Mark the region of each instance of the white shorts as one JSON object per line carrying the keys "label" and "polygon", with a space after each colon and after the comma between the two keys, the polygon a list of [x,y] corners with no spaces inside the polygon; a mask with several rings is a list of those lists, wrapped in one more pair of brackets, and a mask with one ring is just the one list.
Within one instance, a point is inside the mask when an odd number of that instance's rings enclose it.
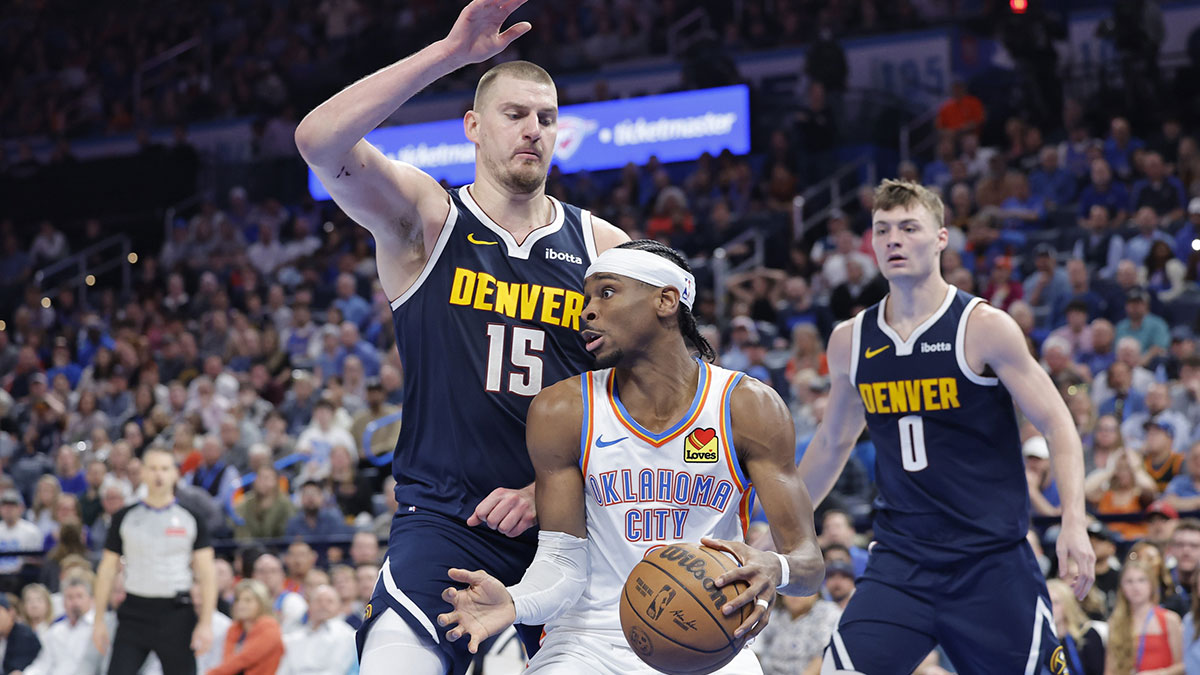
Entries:
{"label": "white shorts", "polygon": [[[606,631],[588,631],[559,627],[548,632],[540,649],[531,661],[524,675],[662,675],[642,661],[629,646],[620,632]],[[715,675],[764,675],[757,657],[749,648],[744,648],[733,660],[722,669],[715,671]]]}

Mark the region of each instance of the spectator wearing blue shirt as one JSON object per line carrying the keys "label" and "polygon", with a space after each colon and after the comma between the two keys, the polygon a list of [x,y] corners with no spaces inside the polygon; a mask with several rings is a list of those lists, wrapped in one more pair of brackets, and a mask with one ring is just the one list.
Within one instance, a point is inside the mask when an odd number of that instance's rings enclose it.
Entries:
{"label": "spectator wearing blue shirt", "polygon": [[1161,241],[1172,247],[1175,242],[1167,233],[1159,229],[1159,218],[1151,207],[1146,206],[1139,209],[1134,215],[1133,222],[1138,231],[1125,240],[1122,255],[1122,259],[1128,260],[1140,267],[1144,265],[1151,246],[1157,241]]}
{"label": "spectator wearing blue shirt", "polygon": [[1163,225],[1178,222],[1183,218],[1185,201],[1185,192],[1181,182],[1177,177],[1167,175],[1162,156],[1154,151],[1144,156],[1142,166],[1146,177],[1134,183],[1131,193],[1133,208],[1150,207],[1159,217]]}
{"label": "spectator wearing blue shirt", "polygon": [[1032,306],[1039,326],[1045,329],[1051,329],[1059,325],[1071,296],[1071,290],[1066,271],[1057,265],[1057,251],[1051,244],[1041,243],[1034,248],[1035,271],[1027,277],[1023,283],[1023,299]]}
{"label": "spectator wearing blue shirt", "polygon": [[1115,330],[1113,324],[1107,319],[1101,317],[1093,320],[1090,325],[1092,345],[1091,350],[1080,355],[1079,360],[1082,364],[1088,367],[1094,378],[1106,370],[1116,361],[1115,347]]}
{"label": "spectator wearing blue shirt", "polygon": [[1122,258],[1124,243],[1123,238],[1116,234],[1110,226],[1110,217],[1108,209],[1102,205],[1098,204],[1091,207],[1086,217],[1079,223],[1085,230],[1078,236],[1071,249],[1072,258],[1080,260],[1099,277],[1105,279],[1113,277]]}
{"label": "spectator wearing blue shirt", "polygon": [[379,351],[369,343],[361,339],[357,325],[348,320],[342,323],[340,327],[340,345],[336,357],[336,374],[341,375],[345,359],[352,354],[361,359],[366,377],[370,378],[379,376],[381,361]]}
{"label": "spectator wearing blue shirt", "polygon": [[1089,136],[1087,127],[1082,124],[1077,124],[1069,130],[1068,139],[1061,143],[1058,150],[1060,163],[1067,172],[1074,177],[1077,185],[1087,178],[1090,168],[1090,155],[1093,148],[1099,146],[1099,141]]}
{"label": "spectator wearing blue shirt", "polygon": [[1059,154],[1056,148],[1046,147],[1040,151],[1040,166],[1032,171],[1029,177],[1030,189],[1033,195],[1042,200],[1047,209],[1053,209],[1064,208],[1074,201],[1077,183],[1076,178],[1067,171],[1059,166]]}
{"label": "spectator wearing blue shirt", "polygon": [[1105,141],[1103,147],[1103,153],[1113,172],[1123,180],[1129,180],[1134,174],[1133,155],[1135,151],[1142,149],[1145,145],[1142,140],[1132,136],[1128,121],[1122,117],[1114,117],[1110,125],[1110,135]]}
{"label": "spectator wearing blue shirt", "polygon": [[1078,215],[1081,220],[1089,215],[1093,206],[1100,205],[1107,209],[1112,222],[1118,225],[1124,222],[1128,214],[1130,201],[1128,193],[1124,185],[1113,180],[1112,169],[1106,160],[1098,158],[1091,163],[1091,181],[1083,190],[1079,197]]}
{"label": "spectator wearing blue shirt", "polygon": [[351,534],[351,529],[346,523],[336,506],[325,506],[328,500],[322,481],[315,479],[309,479],[300,487],[300,510],[288,520],[285,526],[285,537],[290,538],[300,537],[307,541],[318,541],[322,538]]}
{"label": "spectator wearing blue shirt", "polygon": [[1032,194],[1029,182],[1025,175],[1016,171],[1009,171],[1005,176],[1004,182],[1005,190],[1008,196],[1001,204],[1002,228],[1006,230],[1030,230],[1039,229],[1045,224],[1046,212],[1043,201],[1038,197]]}
{"label": "spectator wearing blue shirt", "polygon": [[1186,459],[1186,473],[1174,477],[1168,484],[1163,493],[1163,500],[1177,509],[1184,512],[1200,510],[1200,443],[1193,443],[1188,452]]}
{"label": "spectator wearing blue shirt", "polygon": [[922,173],[922,184],[929,186],[937,186],[945,191],[951,179],[951,173],[950,166],[956,158],[953,138],[946,136],[939,140],[936,151],[936,158],[924,166]]}
{"label": "spectator wearing blue shirt", "polygon": [[371,318],[371,308],[369,303],[356,293],[357,289],[357,281],[352,273],[343,273],[338,276],[336,283],[337,298],[332,303],[342,314],[344,320],[350,321],[360,328]]}
{"label": "spectator wearing blue shirt", "polygon": [[1194,197],[1189,203],[1187,209],[1187,220],[1184,225],[1176,234],[1174,248],[1176,257],[1184,261],[1188,260],[1194,251],[1200,250],[1200,244],[1194,244],[1200,236],[1200,197]]}
{"label": "spectator wearing blue shirt", "polygon": [[55,339],[52,355],[52,367],[46,371],[48,379],[52,382],[57,375],[61,373],[67,377],[72,390],[76,388],[82,373],[82,368],[71,360],[69,344],[65,336],[60,336]]}
{"label": "spectator wearing blue shirt", "polygon": [[1118,341],[1127,336],[1137,339],[1142,349],[1141,363],[1145,365],[1166,354],[1170,344],[1170,333],[1166,322],[1160,317],[1154,315],[1149,312],[1149,297],[1147,292],[1138,286],[1127,292],[1126,301],[1126,317],[1116,325],[1116,337]]}

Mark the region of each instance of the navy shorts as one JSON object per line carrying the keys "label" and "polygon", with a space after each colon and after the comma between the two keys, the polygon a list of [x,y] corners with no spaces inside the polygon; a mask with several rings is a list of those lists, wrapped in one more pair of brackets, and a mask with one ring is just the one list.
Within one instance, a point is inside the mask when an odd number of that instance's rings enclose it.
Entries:
{"label": "navy shorts", "polygon": [[1054,633],[1052,613],[1044,578],[1028,543],[1023,541],[1009,549],[966,560],[945,568],[929,568],[897,554],[875,548],[826,650],[822,673],[864,673],[868,675],[908,675],[936,645],[940,645],[959,674],[1062,675],[1067,672],[1063,651]]}
{"label": "navy shorts", "polygon": [[[536,539],[527,535],[518,539],[510,538],[483,525],[471,528],[461,521],[441,515],[427,513],[397,513],[393,519],[385,562],[366,610],[362,627],[358,631],[357,639],[360,658],[368,630],[384,608],[392,609],[411,626],[416,634],[443,654],[445,662],[451,664],[448,672],[459,675],[465,672],[474,657],[467,651],[468,639],[447,642],[445,635],[447,629],[438,625],[437,616],[453,608],[440,597],[446,587],[462,585],[449,579],[448,570],[453,567],[470,570],[483,569],[507,585],[518,583],[536,553]],[[518,627],[528,651],[535,649],[542,627]]]}

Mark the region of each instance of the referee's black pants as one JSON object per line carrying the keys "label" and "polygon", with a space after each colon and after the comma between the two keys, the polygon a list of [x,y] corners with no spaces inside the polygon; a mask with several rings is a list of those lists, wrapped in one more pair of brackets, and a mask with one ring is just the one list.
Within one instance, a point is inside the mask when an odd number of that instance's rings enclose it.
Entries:
{"label": "referee's black pants", "polygon": [[112,648],[108,675],[136,675],[151,650],[158,656],[165,674],[196,675],[196,661],[190,645],[197,618],[190,596],[184,595],[173,598],[151,598],[129,595],[117,610],[118,625]]}

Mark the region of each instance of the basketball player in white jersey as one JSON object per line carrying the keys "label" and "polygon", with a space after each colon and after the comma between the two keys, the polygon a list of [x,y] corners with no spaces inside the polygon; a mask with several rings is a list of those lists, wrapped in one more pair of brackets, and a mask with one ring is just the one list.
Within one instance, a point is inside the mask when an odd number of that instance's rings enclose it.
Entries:
{"label": "basketball player in white jersey", "polygon": [[[696,285],[683,257],[666,246],[646,240],[626,243],[600,255],[586,272],[582,333],[599,369],[545,388],[533,401],[527,420],[528,445],[536,473],[536,500],[541,528],[537,555],[519,584],[507,587],[486,572],[450,569],[450,577],[470,587],[442,593],[454,609],[438,617],[451,641],[469,634],[469,652],[512,623],[547,624],[543,647],[530,662],[529,675],[654,673],[626,644],[618,616],[618,597],[629,573],[648,550],[675,541],[698,541],[734,554],[743,566],[716,579],[721,587],[738,578],[750,586],[723,605],[727,615],[752,602],[756,608],[734,633],[754,637],[767,623],[769,606],[777,590],[790,595],[812,595],[818,590],[825,569],[816,543],[810,499],[794,465],[794,430],[786,405],[770,387],[741,373],[712,366],[693,357],[685,338],[706,358],[713,358],[712,348],[699,335],[690,309]],[[753,486],[762,500],[780,554],[756,550],[742,542]],[[756,657],[745,649],[718,673],[744,675],[762,673]]]}

